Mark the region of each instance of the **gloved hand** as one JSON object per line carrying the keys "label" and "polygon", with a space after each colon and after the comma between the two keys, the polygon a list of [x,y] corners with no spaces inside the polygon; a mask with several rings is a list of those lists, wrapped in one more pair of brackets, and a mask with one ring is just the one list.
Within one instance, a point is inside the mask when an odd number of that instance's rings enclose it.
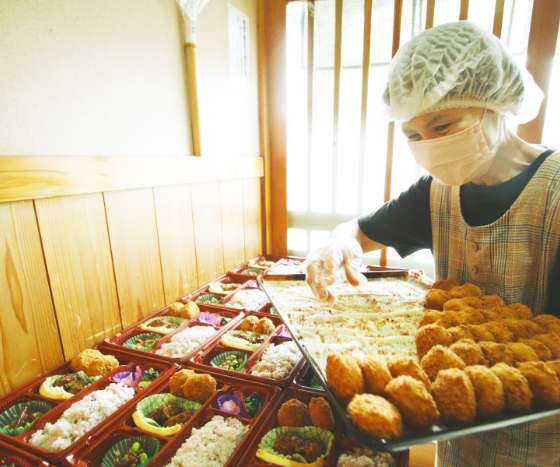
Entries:
{"label": "gloved hand", "polygon": [[305,261],[306,277],[307,282],[313,292],[319,299],[331,302],[336,298],[329,289],[329,286],[335,283],[340,283],[346,280],[350,283],[355,286],[362,284],[367,281],[365,277],[359,271],[362,261],[363,251],[358,241],[350,236],[344,237],[336,237],[325,245],[309,253]]}

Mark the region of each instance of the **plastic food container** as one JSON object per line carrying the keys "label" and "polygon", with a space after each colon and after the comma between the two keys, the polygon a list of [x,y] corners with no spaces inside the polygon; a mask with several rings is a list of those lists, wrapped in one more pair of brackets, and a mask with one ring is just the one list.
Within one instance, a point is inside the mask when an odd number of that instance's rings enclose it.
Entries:
{"label": "plastic food container", "polygon": [[[52,462],[69,462],[66,458],[71,457],[73,453],[85,444],[87,440],[92,434],[100,432],[112,424],[113,420],[139,397],[152,386],[168,378],[179,367],[156,359],[141,357],[121,352],[112,352],[101,348],[102,353],[114,355],[119,361],[120,366],[89,385],[69,399],[62,401],[58,401],[44,397],[39,394],[39,388],[44,380],[49,376],[71,372],[69,363],[39,377],[21,389],[0,400],[0,413],[18,403],[30,401],[49,404],[53,406],[36,420],[29,430],[16,436],[11,436],[4,434],[0,434],[0,440],[35,456],[46,459]],[[153,368],[159,371],[160,375],[150,385],[143,389],[136,387],[134,398],[122,405],[111,415],[91,429],[66,448],[57,452],[48,452],[29,443],[31,436],[37,431],[43,428],[47,422],[55,422],[67,408],[85,397],[94,391],[103,389],[111,383],[114,375],[120,372],[134,369],[137,365],[144,369]]]}
{"label": "plastic food container", "polygon": [[[243,381],[218,374],[197,369],[197,373],[204,373],[212,375],[217,381],[217,390],[183,426],[178,432],[170,436],[161,436],[147,432],[137,427],[134,422],[132,416],[136,408],[136,404],[145,397],[156,394],[169,392],[169,373],[167,380],[159,382],[144,393],[133,406],[129,406],[111,425],[111,431],[106,430],[93,436],[89,442],[75,455],[75,464],[84,467],[92,467],[101,465],[101,461],[107,452],[116,443],[126,438],[150,436],[159,442],[159,449],[151,460],[150,465],[164,465],[171,459],[182,444],[190,435],[193,428],[198,428],[215,415],[227,417],[233,416],[250,427],[249,432],[231,456],[226,466],[239,465],[235,463],[247,441],[252,438],[252,434],[268,414],[270,407],[275,404],[280,394],[280,389],[261,384]],[[245,395],[256,393],[262,398],[263,404],[257,413],[251,416],[246,413],[235,415],[219,409],[217,402],[219,397],[234,393],[241,393]]]}
{"label": "plastic food container", "polygon": [[[180,300],[186,303],[191,300],[196,302],[200,306],[205,306],[209,308],[214,308],[219,310],[224,309],[223,302],[228,297],[236,291],[236,289],[227,295],[212,293],[210,290],[211,285],[216,284],[229,284],[233,283],[238,284],[242,287],[251,279],[245,276],[240,276],[228,273],[208,282],[199,288],[183,296]],[[198,303],[197,300],[206,295],[214,296],[219,302],[217,303]]]}
{"label": "plastic food container", "polygon": [[313,369],[310,365],[306,363],[299,372],[296,376],[292,385],[293,386],[298,389],[305,390],[322,391],[324,393],[325,389],[320,380]]}
{"label": "plastic food container", "polygon": [[[194,359],[195,366],[209,370],[236,378],[241,378],[273,385],[286,386],[292,382],[295,376],[301,369],[305,362],[303,356],[286,377],[279,380],[252,375],[249,372],[260,359],[265,350],[270,346],[292,341],[292,339],[286,335],[286,331],[284,325],[278,325],[276,329],[268,338],[257,350],[253,351],[240,350],[223,344],[221,340],[217,340],[210,346],[206,349],[200,352]],[[244,352],[247,356],[247,361],[243,368],[239,371],[232,371],[212,366],[211,361],[219,355],[226,352]],[[276,323],[280,322],[276,317]],[[269,318],[274,320],[274,316]]]}
{"label": "plastic food container", "polygon": [[235,268],[231,272],[240,277],[250,278],[254,279],[258,276],[266,272],[270,269],[274,269],[274,265],[270,267],[266,268],[259,267],[255,268],[251,263],[260,260],[273,261],[271,262],[282,264],[296,263],[300,263],[304,261],[304,258],[294,257],[288,256],[262,255],[246,262]]}
{"label": "plastic food container", "polygon": [[[247,446],[240,460],[238,465],[245,467],[267,467],[275,465],[264,461],[256,457],[256,453],[261,440],[269,431],[278,426],[277,418],[277,414],[280,407],[285,401],[292,399],[297,399],[308,404],[311,398],[316,397],[325,397],[325,392],[306,389],[301,389],[294,387],[289,387],[284,390],[274,406],[271,407],[266,419],[260,426],[254,437]],[[335,467],[339,456],[357,444],[344,435],[343,428],[343,423],[339,420],[333,406],[332,408],[335,420],[334,439],[332,448],[325,461],[325,467]],[[392,454],[397,466],[404,467],[408,466],[408,451]]]}

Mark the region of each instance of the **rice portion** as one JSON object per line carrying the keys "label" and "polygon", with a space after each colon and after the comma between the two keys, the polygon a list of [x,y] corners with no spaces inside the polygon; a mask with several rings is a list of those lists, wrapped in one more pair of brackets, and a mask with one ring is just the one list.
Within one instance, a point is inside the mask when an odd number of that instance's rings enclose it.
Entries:
{"label": "rice portion", "polygon": [[287,377],[303,356],[293,341],[289,341],[281,344],[269,346],[265,351],[259,360],[251,370],[252,375],[280,380]]}
{"label": "rice portion", "polygon": [[194,428],[190,437],[183,443],[169,463],[166,467],[184,467],[189,466],[222,467],[248,431],[248,427],[235,418],[231,417],[214,416],[212,419],[199,429]]}
{"label": "rice portion", "polygon": [[47,423],[44,427],[33,434],[30,439],[30,443],[48,452],[57,452],[66,448],[113,413],[122,405],[134,397],[134,389],[122,383],[112,383],[102,390],[95,391],[73,404],[63,412],[59,419],[54,423]]}
{"label": "rice portion", "polygon": [[212,326],[193,326],[182,331],[172,337],[171,340],[163,344],[155,353],[158,355],[166,356],[175,358],[184,356],[191,352],[213,337],[217,332]]}

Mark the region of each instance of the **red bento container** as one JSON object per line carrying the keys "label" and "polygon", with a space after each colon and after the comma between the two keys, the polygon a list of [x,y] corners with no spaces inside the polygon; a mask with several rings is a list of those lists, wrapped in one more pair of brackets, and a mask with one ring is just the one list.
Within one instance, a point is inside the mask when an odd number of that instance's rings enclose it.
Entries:
{"label": "red bento container", "polygon": [[[288,387],[282,392],[275,405],[271,409],[266,418],[260,426],[258,431],[247,446],[242,456],[239,461],[239,466],[248,467],[274,467],[274,465],[263,461],[255,457],[261,438],[272,429],[278,426],[277,415],[280,405],[286,401],[292,399],[297,399],[308,404],[311,398],[316,397],[325,397],[325,392],[308,389],[301,389],[294,387]],[[353,441],[345,436],[343,430],[343,425],[336,416],[336,412],[333,409],[333,415],[335,418],[335,428],[333,432],[335,437],[331,451],[326,459],[325,467],[335,467],[339,456],[346,450],[351,448],[356,445]],[[408,451],[392,454],[398,467],[404,467],[408,466]]]}
{"label": "red bento container", "polygon": [[[121,352],[153,358],[171,363],[183,363],[189,360],[193,355],[206,348],[210,345],[223,334],[242,319],[243,313],[239,310],[226,309],[222,308],[218,309],[205,305],[199,305],[201,312],[208,312],[218,314],[231,320],[224,325],[216,326],[206,323],[200,322],[196,319],[186,321],[172,332],[167,334],[158,333],[153,331],[145,331],[140,329],[140,325],[149,319],[159,316],[165,315],[168,310],[168,306],[162,309],[139,322],[129,326],[114,336],[104,340],[99,347],[110,350],[117,350]],[[213,327],[217,330],[217,334],[187,354],[176,358],[158,355],[154,352],[164,343],[169,341],[176,334],[192,326],[209,326]],[[147,332],[158,334],[162,337],[150,351],[143,351],[122,346],[124,342],[135,335]]]}
{"label": "red bento container", "polygon": [[[190,435],[193,428],[201,427],[212,415],[233,416],[248,425],[250,429],[244,440],[232,454],[226,464],[228,466],[241,465],[236,463],[246,443],[263,420],[267,416],[271,406],[275,404],[280,394],[280,389],[258,383],[244,381],[207,371],[198,371],[196,372],[209,374],[217,380],[217,392],[203,404],[200,410],[184,425],[180,431],[169,437],[161,436],[146,432],[135,426],[131,416],[135,410],[135,406],[128,408],[112,425],[113,430],[100,433],[92,437],[85,447],[80,450],[75,457],[75,465],[82,467],[90,467],[99,466],[106,452],[120,439],[133,436],[150,436],[157,439],[160,443],[160,448],[157,454],[150,460],[150,465],[157,466],[165,465],[174,455],[177,450]],[[216,404],[219,396],[233,391],[240,391],[245,394],[256,392],[263,398],[264,402],[258,413],[255,417],[229,414],[218,409]],[[169,390],[169,381],[167,380],[150,387],[143,396],[166,392]]]}
{"label": "red bento container", "polygon": [[[63,401],[56,401],[39,395],[39,388],[46,377],[70,371],[70,362],[39,377],[24,387],[0,400],[0,412],[21,401],[36,400],[52,403],[53,407],[37,420],[30,430],[18,436],[11,436],[0,433],[0,440],[33,455],[47,460],[54,463],[71,462],[66,458],[71,458],[73,453],[86,444],[89,437],[94,434],[101,432],[109,426],[118,415],[130,405],[135,403],[136,399],[149,389],[153,385],[165,380],[177,369],[177,365],[172,364],[148,357],[144,357],[105,349],[99,349],[102,353],[115,356],[121,365],[117,368],[85,388],[71,398]],[[143,368],[154,368],[160,371],[160,376],[148,387],[137,391],[132,399],[124,404],[114,413],[98,424],[65,449],[57,452],[48,452],[30,444],[29,440],[33,433],[44,427],[46,423],[56,421],[69,406],[85,397],[92,392],[104,388],[110,384],[112,376],[117,373],[134,368],[139,365]]]}
{"label": "red bento container", "polygon": [[[305,360],[303,356],[286,377],[279,380],[263,377],[251,375],[250,371],[255,364],[259,361],[263,353],[270,345],[288,342],[292,340],[288,335],[285,326],[280,324],[281,322],[278,317],[270,316],[266,316],[278,325],[275,330],[257,350],[251,351],[240,350],[223,344],[219,339],[198,354],[194,359],[194,367],[211,371],[237,378],[260,382],[265,384],[282,386],[286,386],[291,383],[296,375],[304,364]],[[248,357],[247,362],[242,370],[238,372],[223,369],[214,367],[210,364],[210,360],[220,353],[229,351],[235,351],[247,353]],[[258,317],[263,317],[259,314],[251,313],[248,315],[254,315]]]}
{"label": "red bento container", "polygon": [[[211,284],[218,283],[232,283],[241,284],[243,286],[251,279],[245,276],[238,277],[234,274],[228,273],[208,282],[197,289],[181,297],[180,301],[185,303],[191,300],[196,302],[197,298],[202,295],[209,293],[209,288]],[[218,304],[199,304],[199,306],[204,306],[210,309],[213,308],[219,310],[223,310],[224,306],[222,302],[237,291],[233,291],[225,296],[215,294],[211,294],[219,298],[221,303]],[[226,309],[232,310],[230,307]]]}
{"label": "red bento container", "polygon": [[[248,274],[243,272],[246,268],[251,267],[248,260],[237,267],[231,270],[230,272],[240,279],[244,278],[246,279],[256,279],[257,275],[255,274]],[[252,259],[255,260],[262,259],[276,262],[283,260],[288,261],[292,261],[303,262],[304,258],[288,256],[262,255]],[[265,273],[268,269],[263,269],[261,273]]]}
{"label": "red bento container", "polygon": [[45,460],[24,451],[1,441],[0,442],[0,461],[12,462],[18,467],[47,467],[52,465]]}

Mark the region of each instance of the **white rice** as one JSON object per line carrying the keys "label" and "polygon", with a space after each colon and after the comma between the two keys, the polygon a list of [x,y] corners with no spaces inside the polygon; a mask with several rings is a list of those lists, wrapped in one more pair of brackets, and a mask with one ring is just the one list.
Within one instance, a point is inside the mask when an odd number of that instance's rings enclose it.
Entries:
{"label": "white rice", "polygon": [[231,417],[214,416],[212,419],[199,429],[193,429],[191,435],[182,445],[171,460],[167,467],[189,467],[193,466],[210,467],[222,467],[248,431],[248,427],[235,418]]}
{"label": "white rice", "polygon": [[394,467],[396,464],[391,454],[387,452],[377,452],[365,447],[355,447],[352,451],[344,453],[340,456],[337,463],[337,467]]}
{"label": "white rice", "polygon": [[230,301],[226,303],[226,306],[233,308],[240,309],[244,309],[248,311],[256,311],[263,307],[268,301],[267,295],[262,291],[258,289],[250,289],[246,290],[242,290],[235,294]]}
{"label": "white rice", "polygon": [[286,378],[301,359],[302,355],[296,345],[292,340],[278,345],[272,345],[268,347],[262,355],[260,359],[251,370],[252,375],[278,380]]}
{"label": "white rice", "polygon": [[69,446],[75,441],[113,413],[122,405],[134,397],[134,390],[130,387],[121,383],[112,383],[104,389],[92,392],[81,400],[73,404],[63,412],[59,419],[54,423],[47,423],[43,429],[37,431],[31,436],[30,443],[48,452],[56,452],[61,451]]}
{"label": "white rice", "polygon": [[174,335],[171,340],[163,344],[155,353],[159,355],[171,357],[181,357],[191,352],[213,337],[217,332],[212,326],[193,326],[182,331]]}

